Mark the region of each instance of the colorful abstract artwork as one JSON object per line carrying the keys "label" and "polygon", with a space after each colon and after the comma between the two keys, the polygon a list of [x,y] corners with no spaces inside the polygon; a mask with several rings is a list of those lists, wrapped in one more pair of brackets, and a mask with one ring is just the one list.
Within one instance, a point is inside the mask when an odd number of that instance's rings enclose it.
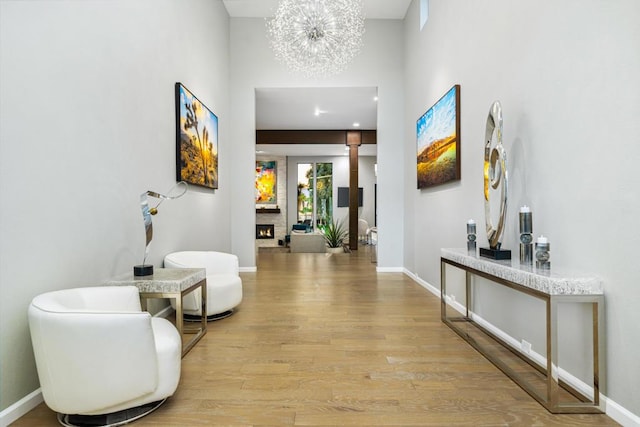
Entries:
{"label": "colorful abstract artwork", "polygon": [[176,111],[176,144],[177,180],[213,189],[218,189],[218,118],[185,87],[180,83],[175,83]]}
{"label": "colorful abstract artwork", "polygon": [[277,204],[277,161],[256,161],[255,197],[257,204]]}
{"label": "colorful abstract artwork", "polygon": [[417,121],[417,188],[420,189],[438,185],[451,181],[460,179],[460,85],[455,85],[423,115]]}

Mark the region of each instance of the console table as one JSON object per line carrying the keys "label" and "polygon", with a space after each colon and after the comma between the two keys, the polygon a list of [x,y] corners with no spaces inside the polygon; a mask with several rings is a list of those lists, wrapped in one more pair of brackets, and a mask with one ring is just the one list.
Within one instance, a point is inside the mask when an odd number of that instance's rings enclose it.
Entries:
{"label": "console table", "polygon": [[[605,413],[605,401],[599,397],[605,383],[604,318],[604,296],[601,280],[591,277],[562,276],[552,271],[540,272],[531,266],[520,266],[518,260],[496,261],[468,254],[466,249],[441,249],[441,319],[445,323],[552,413]],[[510,288],[545,302],[546,366],[541,366],[478,323],[473,312],[472,275],[488,279],[491,283]],[[558,303],[578,303],[590,305],[592,317],[593,385],[593,397],[588,397],[559,378],[558,357]],[[452,301],[447,292],[446,265],[452,266],[465,271],[465,307],[461,312],[450,305]],[[519,362],[505,362],[507,357]]]}
{"label": "console table", "polygon": [[[175,323],[182,340],[182,357],[206,334],[206,316],[202,316],[199,327],[195,328],[189,327],[185,328],[183,318],[183,297],[199,288],[201,288],[201,295],[202,313],[206,313],[206,270],[198,268],[175,269],[155,268],[152,276],[135,276],[131,272],[107,281],[104,285],[119,286],[136,286],[139,290],[142,310],[147,310],[147,300],[151,298],[166,298],[175,299]],[[190,341],[185,342],[185,334],[194,334]]]}

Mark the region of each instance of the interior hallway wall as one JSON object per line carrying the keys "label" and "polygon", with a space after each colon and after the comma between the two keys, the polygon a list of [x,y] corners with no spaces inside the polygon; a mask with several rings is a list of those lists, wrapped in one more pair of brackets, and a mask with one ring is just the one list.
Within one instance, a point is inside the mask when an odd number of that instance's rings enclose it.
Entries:
{"label": "interior hallway wall", "polygon": [[[599,275],[604,279],[606,296],[607,396],[635,414],[640,414],[640,365],[636,362],[640,347],[639,313],[640,299],[640,264],[631,258],[637,252],[636,231],[640,209],[638,164],[640,160],[640,79],[640,3],[634,0],[603,1],[597,0],[537,1],[481,0],[430,0],[429,19],[423,31],[419,31],[419,2],[414,0],[405,21],[406,58],[405,65],[406,96],[405,143],[407,218],[405,237],[405,267],[438,288],[440,281],[440,247],[465,247],[467,219],[474,218],[478,224],[479,247],[488,245],[484,228],[483,182],[484,130],[489,107],[495,99],[502,102],[504,121],[503,142],[508,155],[509,187],[507,225],[503,245],[518,257],[518,209],[525,204],[532,208],[535,238],[543,234],[550,239],[552,269]],[[461,123],[462,181],[420,191],[415,189],[415,121],[454,84],[461,84]],[[532,336],[534,351],[545,352],[533,329],[541,316],[527,301],[494,293],[480,302],[480,309],[491,321],[518,339]],[[568,310],[562,319],[568,324],[561,342],[577,349],[578,355],[560,354],[562,366],[582,377],[585,340],[574,327],[587,317],[581,310]]]}
{"label": "interior hallway wall", "polygon": [[27,323],[27,307],[33,297],[43,292],[66,288],[97,285],[115,275],[131,271],[133,265],[142,263],[144,248],[144,230],[138,197],[146,190],[165,192],[175,184],[175,137],[174,82],[181,81],[219,117],[220,190],[214,191],[193,186],[182,199],[164,202],[154,220],[154,236],[148,261],[160,268],[165,253],[187,249],[230,250],[230,211],[231,171],[229,127],[229,17],[221,1],[175,0],[45,1],[0,1],[0,404],[1,411],[39,388]]}

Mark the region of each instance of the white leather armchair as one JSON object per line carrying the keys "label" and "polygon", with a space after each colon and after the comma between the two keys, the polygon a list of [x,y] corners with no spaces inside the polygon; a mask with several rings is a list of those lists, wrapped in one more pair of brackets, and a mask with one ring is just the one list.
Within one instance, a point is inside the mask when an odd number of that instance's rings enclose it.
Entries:
{"label": "white leather armchair", "polygon": [[128,416],[136,419],[149,413],[175,392],[180,379],[181,365],[181,339],[175,327],[166,319],[152,317],[149,313],[141,311],[138,289],[132,286],[107,286],[69,289],[42,294],[33,299],[28,310],[30,332],[43,398],[48,407],[59,413],[58,418],[63,425],[75,425],[73,420],[92,418],[105,425]]}
{"label": "white leather armchair", "polygon": [[[231,315],[234,308],[242,302],[242,283],[239,273],[239,264],[237,256],[232,254],[212,251],[183,251],[167,254],[164,259],[164,268],[205,268],[207,284],[207,320],[217,320]],[[183,298],[183,310],[186,319],[201,319],[201,291],[198,289]]]}

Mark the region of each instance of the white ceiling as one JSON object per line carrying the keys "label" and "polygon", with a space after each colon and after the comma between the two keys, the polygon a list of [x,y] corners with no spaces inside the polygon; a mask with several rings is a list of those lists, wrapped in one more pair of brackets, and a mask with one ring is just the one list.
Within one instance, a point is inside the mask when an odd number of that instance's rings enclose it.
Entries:
{"label": "white ceiling", "polygon": [[[286,129],[305,130],[318,130],[327,129],[331,130],[354,129],[372,130],[377,129],[377,104],[374,98],[377,94],[377,87],[345,87],[341,88],[256,88],[256,130],[281,130]],[[277,8],[278,0],[222,0],[231,18],[270,18]],[[343,146],[317,145],[257,145],[256,149],[259,154],[301,156],[328,155],[344,155],[345,151]],[[363,0],[363,8],[366,19],[403,19],[412,0]],[[361,146],[360,155],[376,155],[376,146]],[[315,111],[319,110],[320,114],[316,116]],[[353,126],[357,122],[359,127]]]}
{"label": "white ceiling", "polygon": [[[264,18],[273,17],[275,11],[278,5],[278,0],[222,0],[231,18]],[[363,0],[363,10],[366,19],[403,19],[412,0]]]}
{"label": "white ceiling", "polygon": [[[259,88],[255,89],[256,99],[256,130],[281,130],[285,129],[300,130],[335,130],[352,129],[373,130],[377,128],[377,87],[354,87],[326,88]],[[356,122],[361,126],[354,126]]]}
{"label": "white ceiling", "polygon": [[[259,88],[255,89],[256,103],[256,130],[339,130],[352,129],[373,130],[377,129],[377,87],[344,87],[342,88]],[[256,146],[257,154],[291,156],[333,156],[348,155],[343,145],[305,145],[301,144],[287,145],[258,145]],[[376,145],[361,145],[358,155],[367,156],[376,156]]]}

